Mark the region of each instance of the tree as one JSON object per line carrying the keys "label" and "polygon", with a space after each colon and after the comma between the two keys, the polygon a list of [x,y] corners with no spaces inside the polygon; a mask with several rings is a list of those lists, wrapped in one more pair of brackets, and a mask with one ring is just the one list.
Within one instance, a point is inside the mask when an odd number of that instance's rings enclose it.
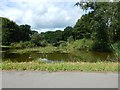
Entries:
{"label": "tree", "polygon": [[62,31],[61,30],[57,30],[55,31],[49,31],[42,33],[41,34],[47,42],[52,44],[55,43],[59,42],[62,38]]}
{"label": "tree", "polygon": [[116,11],[115,15],[114,16],[113,22],[112,22],[113,36],[113,42],[119,42],[120,40],[120,1],[118,2],[117,2],[116,6],[115,4],[116,7],[114,11]]}
{"label": "tree", "polygon": [[93,13],[89,13],[84,15],[79,19],[78,20],[75,25],[73,29],[74,37],[74,39],[83,39],[86,35],[87,34],[89,33],[90,35],[93,31],[94,30],[91,31],[92,28],[91,27],[93,23],[91,23],[93,18],[92,17]]}
{"label": "tree", "polygon": [[18,37],[19,39],[19,26],[14,22],[9,20],[9,19],[1,17],[2,19],[2,44],[5,45],[10,45],[10,43],[17,42],[19,41]]}
{"label": "tree", "polygon": [[19,34],[21,41],[26,41],[30,40],[30,36],[32,33],[31,32],[31,28],[30,30],[31,26],[26,24],[25,25],[21,25],[19,26],[20,30],[20,36]]}
{"label": "tree", "polygon": [[33,30],[32,32],[31,41],[38,46],[42,45],[41,44],[42,39],[43,41],[43,38],[39,33],[34,31],[34,32],[33,34]]}
{"label": "tree", "polygon": [[106,25],[104,21],[105,20],[101,20],[101,23],[98,23],[98,28],[95,29],[97,29],[96,32],[97,30],[96,34],[96,38],[94,42],[94,44],[92,48],[93,50],[98,51],[105,51],[103,52],[108,51],[108,52],[112,50],[111,49],[108,35]]}
{"label": "tree", "polygon": [[31,30],[29,25],[19,25],[21,26],[18,25],[14,22],[6,18],[2,17],[1,16],[2,20],[2,45],[10,45],[11,43],[23,41],[29,41],[30,40]]}
{"label": "tree", "polygon": [[71,26],[67,26],[64,30],[62,34],[62,40],[67,41],[68,38],[73,35],[73,28]]}
{"label": "tree", "polygon": [[[111,42],[115,42],[115,39],[120,37],[118,34],[119,31],[118,26],[119,21],[116,16],[118,16],[118,12],[116,12],[120,9],[117,9],[117,5],[118,3],[109,2],[110,1],[106,2],[90,2],[90,0],[85,1],[87,2],[79,2],[75,4],[78,5],[84,10],[88,10],[90,9],[93,11],[88,13],[93,13],[93,14],[92,18],[90,15],[91,14],[86,14],[89,15],[88,19],[88,21],[91,17],[92,19],[91,21],[93,21],[88,23],[90,23],[89,25],[92,31],[92,36],[93,34],[94,38],[96,38],[94,42],[95,42],[93,46],[94,49],[97,50],[99,49],[99,51],[110,51],[111,47],[110,49],[111,45]],[[92,23],[94,24],[91,24]],[[96,32],[93,32],[94,31]]]}

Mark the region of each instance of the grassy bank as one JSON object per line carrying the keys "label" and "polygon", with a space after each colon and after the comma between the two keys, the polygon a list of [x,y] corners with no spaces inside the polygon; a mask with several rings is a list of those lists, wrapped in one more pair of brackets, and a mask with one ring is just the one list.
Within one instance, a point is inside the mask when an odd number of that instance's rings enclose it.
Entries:
{"label": "grassy bank", "polygon": [[93,42],[92,40],[87,40],[86,42],[86,39],[80,39],[82,40],[78,40],[68,43],[67,41],[66,45],[62,45],[62,44],[56,47],[51,45],[49,45],[45,47],[37,47],[31,48],[17,49],[12,50],[12,52],[17,53],[24,53],[34,51],[36,51],[40,53],[46,53],[59,52],[66,53],[70,53],[75,50],[89,50],[89,49],[91,46]]}
{"label": "grassy bank", "polygon": [[120,72],[120,69],[118,67],[118,63],[116,62],[98,62],[94,63],[82,62],[72,62],[56,63],[45,63],[36,61],[28,62],[18,62],[20,63],[16,62],[7,61],[3,62],[1,65],[0,63],[0,68],[2,68],[2,70],[33,70],[48,71],[81,71],[94,72],[92,71],[97,72],[118,72],[118,69]]}

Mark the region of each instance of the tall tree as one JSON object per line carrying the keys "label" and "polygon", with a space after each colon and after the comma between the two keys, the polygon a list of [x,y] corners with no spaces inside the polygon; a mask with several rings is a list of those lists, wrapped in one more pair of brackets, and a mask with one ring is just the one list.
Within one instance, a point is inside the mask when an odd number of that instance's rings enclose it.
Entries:
{"label": "tall tree", "polygon": [[21,35],[20,33],[21,42],[22,41],[26,41],[30,40],[30,37],[32,33],[30,28],[32,27],[26,24],[25,25],[21,25],[19,26],[20,30]]}
{"label": "tall tree", "polygon": [[26,41],[30,40],[31,32],[30,26],[28,25],[19,25],[21,26],[18,25],[14,22],[6,18],[2,17],[1,16],[2,20],[2,44],[5,45],[10,45],[12,43],[22,41]]}
{"label": "tall tree", "polygon": [[67,41],[68,38],[73,35],[73,28],[71,26],[67,26],[62,33],[62,39],[65,41]]}
{"label": "tall tree", "polygon": [[2,16],[2,44],[5,45],[9,45],[11,43],[19,41],[18,39],[19,33],[18,34],[19,28],[19,27],[15,22],[8,20],[10,19],[4,18]]}
{"label": "tall tree", "polygon": [[93,18],[92,17],[93,13],[89,13],[84,15],[79,19],[78,20],[73,29],[74,34],[74,38],[77,39],[81,39],[85,37],[85,35],[89,33],[90,35],[92,33],[91,28],[92,30],[91,25],[92,24],[93,26],[92,20]]}
{"label": "tall tree", "polygon": [[39,32],[33,31],[32,30],[31,40],[35,45],[40,46],[41,44],[42,39],[43,41],[43,36],[42,38],[41,34],[37,33]]}
{"label": "tall tree", "polygon": [[90,25],[89,23],[90,27],[94,30],[92,31],[95,31],[95,39],[96,37],[95,44],[92,46],[95,46],[95,50],[97,50],[97,45],[98,47],[98,49],[102,51],[108,51],[110,50],[110,46],[111,42],[113,42],[114,41],[115,43],[115,39],[114,38],[116,38],[116,39],[119,38],[118,32],[119,32],[118,26],[119,21],[116,16],[118,15],[118,12],[117,11],[119,10],[117,6],[118,4],[119,3],[109,2],[110,1],[108,0],[108,2],[90,2],[90,0],[87,0],[87,2],[79,2],[75,4],[78,5],[84,10],[88,10],[90,9],[93,11],[89,13],[94,13],[92,17],[92,21],[96,23],[94,23]]}

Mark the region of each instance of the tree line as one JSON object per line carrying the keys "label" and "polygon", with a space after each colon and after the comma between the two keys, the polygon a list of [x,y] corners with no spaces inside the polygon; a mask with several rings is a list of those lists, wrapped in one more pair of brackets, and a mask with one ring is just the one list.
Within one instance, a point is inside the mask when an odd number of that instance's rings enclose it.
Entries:
{"label": "tree line", "polygon": [[72,37],[73,32],[72,34],[73,28],[69,26],[64,29],[64,31],[60,30],[52,31],[43,32],[39,33],[36,31],[31,30],[31,26],[26,24],[24,25],[18,25],[14,22],[7,18],[3,17],[1,17],[2,19],[2,45],[11,45],[12,43],[21,42],[19,41],[23,42],[30,41],[36,45],[37,46],[42,46],[41,44],[42,42],[47,43],[53,44],[54,45],[61,41],[67,41],[67,40],[71,35]]}
{"label": "tree line", "polygon": [[61,43],[68,42],[71,40],[76,40],[86,38],[84,39],[89,39],[93,40],[94,43],[93,44],[92,49],[98,51],[111,51],[112,49],[111,45],[115,43],[119,43],[120,41],[120,2],[79,2],[75,4],[86,11],[91,10],[89,13],[82,15],[83,16],[79,19],[78,20],[74,26],[75,27],[67,26],[63,31],[61,30],[51,31],[43,32],[39,33],[36,31],[31,30],[31,26],[26,24],[24,25],[18,25],[14,22],[10,20],[7,18],[1,17],[2,19],[2,44],[5,45],[12,45],[17,42],[22,44],[24,42],[29,45],[33,47],[38,46],[46,46],[47,44],[51,44],[54,46],[59,46]]}

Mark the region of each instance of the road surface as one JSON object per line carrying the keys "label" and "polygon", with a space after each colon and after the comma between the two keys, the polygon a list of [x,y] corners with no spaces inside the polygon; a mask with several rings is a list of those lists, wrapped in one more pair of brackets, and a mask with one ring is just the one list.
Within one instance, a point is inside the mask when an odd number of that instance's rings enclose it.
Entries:
{"label": "road surface", "polygon": [[2,74],[2,88],[118,88],[118,74],[116,73],[98,73],[76,72],[49,72],[33,71],[3,71]]}

